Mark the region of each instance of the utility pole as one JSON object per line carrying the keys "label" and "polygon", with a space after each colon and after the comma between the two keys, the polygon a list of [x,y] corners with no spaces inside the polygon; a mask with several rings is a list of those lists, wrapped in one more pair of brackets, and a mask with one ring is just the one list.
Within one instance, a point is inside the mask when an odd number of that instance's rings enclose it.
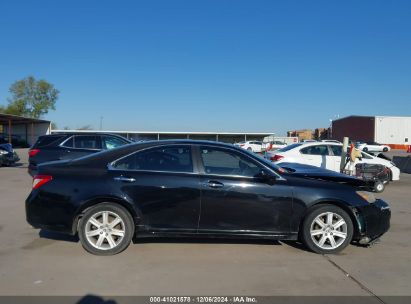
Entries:
{"label": "utility pole", "polygon": [[347,152],[349,142],[349,138],[348,137],[344,137],[343,142],[342,152],[341,155],[340,171],[342,174],[345,167],[346,163],[345,164]]}

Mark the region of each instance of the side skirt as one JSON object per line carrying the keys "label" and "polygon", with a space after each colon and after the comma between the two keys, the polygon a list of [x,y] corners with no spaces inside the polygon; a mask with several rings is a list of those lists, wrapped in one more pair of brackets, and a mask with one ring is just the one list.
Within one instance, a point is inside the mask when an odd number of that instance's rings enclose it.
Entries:
{"label": "side skirt", "polygon": [[263,232],[265,233],[255,232],[219,232],[183,231],[167,231],[163,230],[161,231],[155,230],[157,231],[141,230],[137,229],[136,234],[137,238],[164,237],[164,238],[168,237],[197,238],[213,238],[242,239],[260,239],[283,240],[298,240],[298,233],[271,233]]}

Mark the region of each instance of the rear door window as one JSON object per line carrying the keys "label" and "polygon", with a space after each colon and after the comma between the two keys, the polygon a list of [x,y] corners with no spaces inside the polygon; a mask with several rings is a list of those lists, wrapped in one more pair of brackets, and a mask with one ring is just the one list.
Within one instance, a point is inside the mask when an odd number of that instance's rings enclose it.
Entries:
{"label": "rear door window", "polygon": [[187,145],[178,145],[174,146],[166,146],[153,148],[137,152],[114,162],[113,168],[121,170],[131,170],[154,171],[174,172],[189,173],[193,172],[193,165],[191,153],[191,147]]}
{"label": "rear door window", "polygon": [[78,135],[74,136],[74,148],[81,149],[100,150],[101,148],[100,136],[91,135]]}
{"label": "rear door window", "polygon": [[304,148],[303,148],[299,151],[303,154],[310,155],[318,155],[325,156],[329,155],[329,153],[327,145],[314,145],[316,146],[311,146]]}
{"label": "rear door window", "polygon": [[342,146],[337,146],[331,145],[330,148],[334,156],[341,156],[342,154]]}

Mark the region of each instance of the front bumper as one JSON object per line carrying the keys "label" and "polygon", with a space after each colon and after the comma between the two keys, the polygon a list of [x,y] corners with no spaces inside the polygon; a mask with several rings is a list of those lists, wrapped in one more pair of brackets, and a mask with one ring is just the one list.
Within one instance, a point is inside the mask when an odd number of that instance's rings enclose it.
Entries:
{"label": "front bumper", "polygon": [[367,241],[371,242],[381,236],[389,230],[390,226],[391,211],[389,206],[384,200],[378,199],[373,203],[365,206],[357,207],[356,216],[359,230],[355,240],[363,243]]}

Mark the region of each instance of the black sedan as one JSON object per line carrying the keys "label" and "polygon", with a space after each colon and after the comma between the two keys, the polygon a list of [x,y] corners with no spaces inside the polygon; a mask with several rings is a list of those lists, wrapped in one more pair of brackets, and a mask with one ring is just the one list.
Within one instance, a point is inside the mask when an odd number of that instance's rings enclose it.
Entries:
{"label": "black sedan", "polygon": [[51,162],[38,166],[38,173],[33,180],[33,189],[26,201],[27,220],[32,226],[72,234],[78,234],[83,247],[92,254],[111,255],[123,251],[130,243],[133,237],[174,236],[262,238],[280,240],[300,240],[311,250],[318,253],[337,253],[351,242],[367,243],[379,237],[389,229],[391,209],[383,200],[375,199],[362,180],[326,170],[316,171],[281,168],[249,152],[231,145],[213,142],[184,140],[186,141],[156,141],[128,145],[74,160]]}

